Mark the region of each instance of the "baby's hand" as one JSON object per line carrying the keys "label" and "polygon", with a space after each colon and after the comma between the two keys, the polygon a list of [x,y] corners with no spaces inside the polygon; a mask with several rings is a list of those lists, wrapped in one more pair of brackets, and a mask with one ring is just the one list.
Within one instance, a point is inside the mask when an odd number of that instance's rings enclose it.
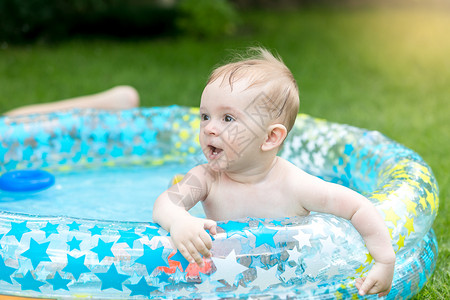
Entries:
{"label": "baby's hand", "polygon": [[206,232],[206,228],[211,234],[215,235],[217,226],[216,222],[212,220],[199,218],[191,216],[187,216],[178,220],[171,225],[170,233],[175,246],[186,259],[191,263],[196,262],[201,267],[205,266],[201,255],[207,258],[211,256],[210,251],[209,251],[212,247],[212,241],[210,235]]}
{"label": "baby's hand", "polygon": [[356,286],[361,296],[368,294],[375,294],[379,293],[379,297],[387,295],[391,289],[395,262],[391,263],[384,263],[376,262],[372,268],[369,272],[367,278],[360,278],[356,279]]}

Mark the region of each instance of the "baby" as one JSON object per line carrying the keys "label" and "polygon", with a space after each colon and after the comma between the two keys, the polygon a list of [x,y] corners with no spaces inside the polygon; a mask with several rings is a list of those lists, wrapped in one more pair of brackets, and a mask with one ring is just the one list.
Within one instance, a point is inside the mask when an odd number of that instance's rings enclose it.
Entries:
{"label": "baby", "polygon": [[[203,266],[203,257],[210,257],[212,242],[207,230],[212,234],[216,234],[216,221],[249,217],[264,218],[281,218],[293,216],[306,216],[312,211],[332,214],[350,220],[362,236],[375,262],[367,277],[356,279],[356,285],[361,295],[379,293],[380,296],[387,295],[391,287],[394,269],[395,257],[389,233],[382,218],[368,199],[346,187],[326,182],[305,172],[277,155],[282,144],[293,125],[298,112],[299,100],[297,84],[292,74],[282,61],[265,49],[257,48],[255,57],[224,65],[213,72],[202,94],[200,108],[201,120],[199,140],[208,163],[197,166],[190,170],[182,181],[174,185],[158,197],[153,208],[153,220],[169,231],[175,246],[188,261]],[[208,220],[191,216],[187,211],[201,200]]]}

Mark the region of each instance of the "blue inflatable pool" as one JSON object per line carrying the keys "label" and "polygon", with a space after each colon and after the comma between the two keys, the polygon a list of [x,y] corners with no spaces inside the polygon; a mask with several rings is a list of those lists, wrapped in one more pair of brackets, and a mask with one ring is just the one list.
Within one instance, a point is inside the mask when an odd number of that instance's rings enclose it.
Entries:
{"label": "blue inflatable pool", "polygon": [[[115,219],[107,213],[117,205],[106,196],[116,183],[101,187],[85,207],[76,213],[71,209],[62,213],[53,211],[50,203],[60,195],[61,183],[69,172],[94,172],[116,168],[131,170],[136,167],[150,171],[149,180],[162,179],[160,189],[165,189],[170,179],[162,170],[180,165],[180,171],[203,161],[198,141],[199,118],[197,109],[173,106],[129,110],[116,113],[90,110],[82,110],[18,118],[0,118],[0,173],[16,170],[45,170],[55,176],[56,185],[44,191],[0,192],[0,294],[36,297],[65,298],[85,297],[93,299],[144,298],[245,298],[251,297],[333,299],[358,297],[353,278],[364,276],[373,262],[360,236],[348,221],[325,214],[312,214],[304,218],[232,220],[220,223],[220,231],[213,243],[213,256],[202,270],[188,263],[173,247],[166,231],[147,219],[145,209],[140,221]],[[438,186],[430,168],[416,153],[376,132],[300,115],[280,155],[309,172],[330,181],[345,185],[367,196],[377,207],[389,228],[397,257],[393,287],[387,299],[408,299],[419,292],[433,272],[438,252],[436,239],[431,227],[438,210]],[[74,179],[75,190],[61,196],[62,202],[77,206],[85,195]],[[30,197],[27,193],[31,193],[43,211],[16,211]],[[148,207],[154,205],[149,197]],[[120,201],[120,193],[114,192]],[[376,299],[376,295],[366,297]]]}

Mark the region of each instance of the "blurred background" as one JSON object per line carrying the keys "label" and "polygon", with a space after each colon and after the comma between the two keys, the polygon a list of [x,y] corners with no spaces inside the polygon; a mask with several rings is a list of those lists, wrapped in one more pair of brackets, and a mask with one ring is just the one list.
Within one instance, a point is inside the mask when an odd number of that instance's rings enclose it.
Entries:
{"label": "blurred background", "polygon": [[376,130],[416,151],[431,165],[440,186],[440,205],[438,217],[434,225],[438,238],[440,252],[435,274],[416,299],[450,299],[450,258],[448,193],[450,182],[450,98],[450,0],[393,0],[389,1],[327,0],[109,0],[0,0],[0,113],[22,105],[53,101],[99,92],[117,85],[132,85],[139,91],[142,106],[181,105],[198,106],[201,93],[209,74],[215,66],[226,62],[234,52],[243,52],[247,47],[260,45],[280,54],[297,79],[300,88],[301,112],[334,121]]}

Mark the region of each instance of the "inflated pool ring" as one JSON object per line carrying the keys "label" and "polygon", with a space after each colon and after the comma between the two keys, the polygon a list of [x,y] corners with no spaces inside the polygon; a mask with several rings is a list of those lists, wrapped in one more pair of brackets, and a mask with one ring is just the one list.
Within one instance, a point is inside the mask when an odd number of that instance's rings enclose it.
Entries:
{"label": "inflated pool ring", "polygon": [[53,175],[47,171],[41,170],[13,170],[5,173],[0,176],[0,189],[5,191],[18,192],[29,192],[38,191],[49,188],[55,183],[55,179]]}
{"label": "inflated pool ring", "polygon": [[[213,256],[202,270],[188,263],[171,245],[168,233],[154,223],[106,221],[56,216],[50,217],[5,212],[0,213],[0,294],[58,298],[85,297],[101,299],[114,298],[203,298],[295,297],[319,299],[339,299],[357,297],[354,278],[366,275],[373,263],[361,237],[349,221],[326,214],[313,214],[303,217],[270,220],[266,219],[233,220],[219,223],[220,231],[213,243]],[[438,210],[438,187],[429,166],[414,152],[376,132],[299,115],[295,125],[279,154],[309,172],[325,179],[345,185],[362,193],[374,203],[388,226],[397,256],[393,285],[387,299],[410,298],[422,288],[434,270],[438,251],[436,238],[431,227]],[[122,164],[163,164],[167,162],[199,162],[202,153],[197,141],[199,125],[198,108],[173,107],[135,109],[116,113],[86,110],[31,116],[26,119],[0,118],[0,172],[33,168],[52,171],[61,168]]]}

